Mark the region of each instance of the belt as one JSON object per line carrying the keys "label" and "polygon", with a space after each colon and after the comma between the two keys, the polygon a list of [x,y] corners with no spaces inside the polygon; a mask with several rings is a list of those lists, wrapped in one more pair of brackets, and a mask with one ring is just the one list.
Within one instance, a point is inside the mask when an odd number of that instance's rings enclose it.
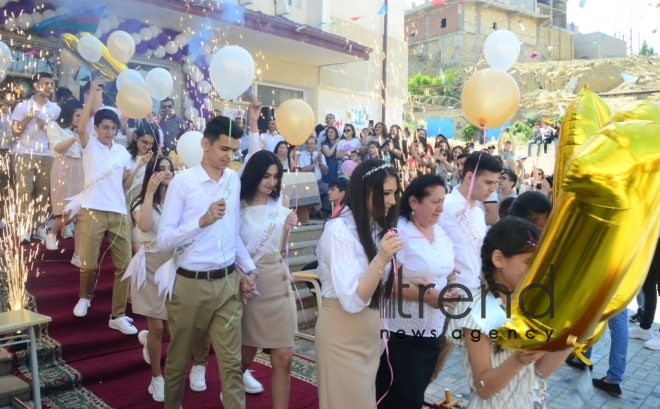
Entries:
{"label": "belt", "polygon": [[181,268],[177,268],[177,274],[187,278],[195,279],[199,279],[212,280],[223,278],[227,275],[231,275],[235,269],[235,265],[233,264],[224,268],[210,271],[192,271]]}

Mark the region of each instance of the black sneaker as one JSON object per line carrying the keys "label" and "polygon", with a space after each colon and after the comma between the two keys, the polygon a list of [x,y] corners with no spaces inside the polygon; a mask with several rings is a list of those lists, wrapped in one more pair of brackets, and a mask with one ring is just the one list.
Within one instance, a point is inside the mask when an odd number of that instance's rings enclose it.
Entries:
{"label": "black sneaker", "polygon": [[613,396],[621,396],[622,392],[618,384],[609,383],[605,382],[606,377],[599,379],[593,379],[593,386],[604,391]]}
{"label": "black sneaker", "polygon": [[[573,358],[575,357],[572,353],[566,360],[565,363],[570,366],[584,371],[587,366],[585,363],[581,362],[575,362]],[[589,365],[589,370],[593,372],[593,365]]]}
{"label": "black sneaker", "polygon": [[641,319],[642,312],[638,310],[636,313],[629,317],[629,322],[634,323],[639,323]]}

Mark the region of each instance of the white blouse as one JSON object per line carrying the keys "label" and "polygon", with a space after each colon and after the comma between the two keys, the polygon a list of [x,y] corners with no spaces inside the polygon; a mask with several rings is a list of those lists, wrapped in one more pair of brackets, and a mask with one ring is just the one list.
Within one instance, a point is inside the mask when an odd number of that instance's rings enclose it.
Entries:
{"label": "white blouse", "polygon": [[[152,220],[151,227],[149,232],[145,232],[140,229],[137,224],[133,227],[137,241],[144,243],[147,252],[155,252],[159,251],[157,247],[156,242],[160,221],[160,217],[162,210],[162,205],[155,205],[155,207],[152,211]],[[142,205],[138,205],[134,211],[142,211]]]}
{"label": "white blouse", "polygon": [[338,143],[337,149],[341,152],[344,158],[350,158],[350,151],[354,151],[362,146],[360,139],[354,138],[349,141],[345,139],[340,140]]}
{"label": "white blouse", "polygon": [[59,153],[55,150],[55,146],[60,143],[74,137],[73,131],[67,128],[61,128],[57,122],[58,121],[51,121],[46,126],[46,132],[49,142],[51,156],[55,158],[63,156],[67,156],[72,158],[81,159],[82,157],[82,148],[79,142],[75,141],[64,154]]}
{"label": "white blouse", "polygon": [[[400,218],[397,227],[399,236],[403,242],[403,248],[396,255],[397,262],[402,265],[402,278],[427,278],[428,282],[437,284],[434,288],[440,291],[447,285],[447,278],[452,272],[454,268],[454,255],[452,243],[442,228],[436,224],[433,227],[433,244],[416,228],[414,224],[404,218]],[[409,318],[403,317],[397,312],[394,317],[386,320],[388,329],[393,332],[403,330],[408,335],[421,334],[422,337],[439,337],[442,333],[445,317],[442,311],[422,302],[422,315],[420,316],[419,301],[404,301],[402,303],[402,312],[409,314]]]}
{"label": "white blouse", "polygon": [[[364,273],[369,265],[369,261],[363,247],[358,238],[357,228],[350,208],[344,208],[339,216],[327,222],[318,244],[317,249],[318,266],[317,273],[321,282],[322,289],[321,296],[325,298],[338,299],[343,309],[349,313],[358,313],[368,306],[371,300],[364,303],[357,294],[358,280]],[[382,280],[386,281],[392,266],[389,262],[385,269]],[[378,237],[379,229],[374,232],[374,241],[378,247],[380,243]]]}
{"label": "white blouse", "polygon": [[[268,217],[271,217],[267,213],[268,205],[261,205],[249,206],[245,204],[241,206],[240,215],[240,228],[239,233],[243,241],[246,245],[251,242],[253,237],[262,237],[264,233],[264,228]],[[282,242],[284,231],[284,222],[291,210],[279,205],[279,212],[273,216],[276,222],[274,226],[273,237],[269,245],[264,254],[279,254],[281,251]]]}

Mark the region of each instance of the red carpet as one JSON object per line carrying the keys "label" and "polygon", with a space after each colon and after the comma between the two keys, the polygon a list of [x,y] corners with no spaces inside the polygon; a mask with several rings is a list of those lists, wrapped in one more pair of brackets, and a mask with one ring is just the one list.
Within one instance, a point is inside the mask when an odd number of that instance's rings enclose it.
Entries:
{"label": "red carpet", "polygon": [[[52,317],[53,321],[49,326],[49,334],[62,344],[64,361],[82,373],[83,385],[113,408],[162,408],[164,404],[154,402],[147,390],[151,377],[150,367],[142,360],[142,348],[135,335],[129,336],[108,328],[114,268],[108,251],[103,261],[94,299],[86,317],[78,318],[73,315],[72,310],[78,300],[79,282],[79,269],[69,264],[73,251],[73,240],[60,240],[60,252],[48,251],[42,245],[35,267],[39,274],[32,273],[28,281],[28,291],[35,297],[39,312]],[[199,393],[189,390],[187,379],[183,407],[187,409],[201,409],[222,407],[219,400],[220,386],[216,357],[211,353],[206,373],[207,391]],[[292,376],[290,407],[294,409],[318,408],[317,386]],[[257,395],[247,395],[247,408],[271,408],[270,381],[271,368],[256,362],[251,366],[254,377],[264,385],[266,391]],[[140,330],[147,329],[146,318],[133,314],[128,304],[126,313],[135,320],[133,324]],[[163,366],[167,348],[166,342],[163,347]],[[106,240],[103,250],[109,245]]]}

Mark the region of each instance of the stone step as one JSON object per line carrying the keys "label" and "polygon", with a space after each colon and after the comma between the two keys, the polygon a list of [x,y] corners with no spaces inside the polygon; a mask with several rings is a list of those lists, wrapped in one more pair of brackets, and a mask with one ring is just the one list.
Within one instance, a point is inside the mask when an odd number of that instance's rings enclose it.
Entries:
{"label": "stone step", "polygon": [[302,311],[298,309],[297,314],[298,330],[303,330],[315,327],[318,317],[318,309],[315,303],[313,307],[307,308],[305,310],[305,314],[303,315]]}
{"label": "stone step", "polygon": [[[318,239],[313,240],[306,240],[294,242],[290,241],[288,247],[289,253],[289,257],[292,257],[304,255],[315,254],[316,248],[318,243]],[[285,257],[286,256],[285,252],[282,252],[282,256]]]}
{"label": "stone step", "polygon": [[304,267],[309,264],[317,261],[316,255],[311,254],[302,255],[293,257],[290,256],[288,260],[290,265],[290,269],[291,273],[303,271]]}
{"label": "stone step", "polygon": [[12,355],[4,348],[0,348],[0,376],[9,375],[13,374],[13,362]]}
{"label": "stone step", "polygon": [[301,241],[316,240],[320,238],[323,228],[324,224],[320,223],[316,224],[312,224],[297,226],[292,230],[289,238],[289,242],[292,243]]}
{"label": "stone step", "polygon": [[31,386],[26,382],[12,374],[13,375],[8,375],[0,376],[0,406],[7,406],[11,404],[11,397],[15,396],[24,401],[31,399]]}

